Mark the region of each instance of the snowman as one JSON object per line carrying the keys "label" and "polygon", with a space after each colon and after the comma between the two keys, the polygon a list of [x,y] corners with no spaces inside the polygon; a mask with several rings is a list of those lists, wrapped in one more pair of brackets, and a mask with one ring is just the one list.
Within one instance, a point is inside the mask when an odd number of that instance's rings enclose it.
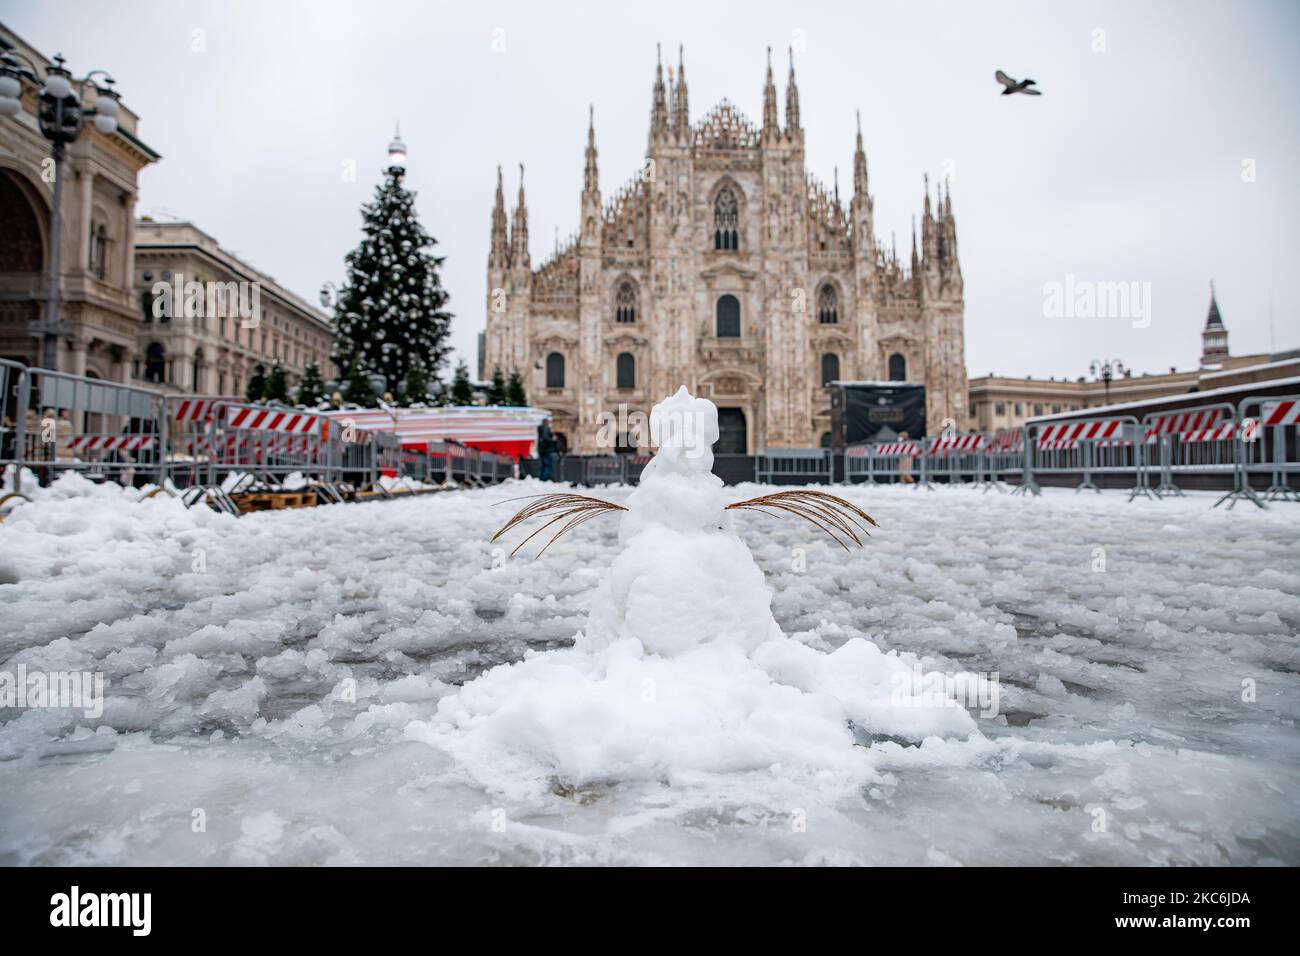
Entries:
{"label": "snowman", "polygon": [[602,782],[685,785],[741,773],[785,780],[836,780],[850,791],[875,777],[861,733],[918,739],[928,735],[970,734],[975,728],[965,709],[945,707],[928,712],[897,690],[920,664],[913,656],[883,651],[870,641],[854,636],[828,652],[785,635],[772,614],[772,592],[732,522],[734,510],[800,517],[844,547],[861,544],[874,520],[851,502],[825,492],[797,488],[728,504],[722,481],[712,473],[712,445],[718,438],[717,407],[683,389],[654,407],[649,426],[658,451],[624,505],[569,493],[538,496],[511,518],[493,539],[541,521],[514,549],[545,539],[539,555],[567,531],[604,514],[621,512],[620,549],[598,586],[586,625],[570,647],[527,653],[521,661],[496,667],[439,700],[435,720],[411,722],[406,735],[450,753],[483,784],[522,797],[535,796],[539,784],[555,793]]}
{"label": "snowman", "polygon": [[623,510],[619,539],[622,550],[603,579],[580,647],[592,652],[616,640],[635,638],[647,653],[671,656],[712,641],[733,644],[749,651],[782,634],[771,612],[771,592],[745,544],[734,531],[731,512],[742,509],[793,514],[811,522],[847,548],[848,542],[860,545],[874,519],[844,499],[822,492],[802,490],[775,494],[728,504],[722,480],[712,473],[712,446],[719,436],[716,405],[706,399],[693,397],[683,385],[676,394],[654,406],[650,419],[651,439],[658,449],[624,507],[584,496],[566,494],[542,496],[505,524],[494,541],[522,522],[539,517],[551,517],[535,534],[560,524],[551,541],[584,521],[607,511]]}

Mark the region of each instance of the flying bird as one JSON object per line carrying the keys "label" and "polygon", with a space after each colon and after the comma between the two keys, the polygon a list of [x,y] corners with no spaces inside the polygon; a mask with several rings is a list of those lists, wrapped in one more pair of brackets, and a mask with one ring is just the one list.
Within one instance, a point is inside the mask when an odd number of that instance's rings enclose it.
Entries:
{"label": "flying bird", "polygon": [[995,72],[995,79],[1004,86],[1001,96],[1016,93],[1023,93],[1029,95],[1042,95],[1040,90],[1029,88],[1036,85],[1036,81],[1028,78],[1018,81],[1009,76],[1000,69]]}

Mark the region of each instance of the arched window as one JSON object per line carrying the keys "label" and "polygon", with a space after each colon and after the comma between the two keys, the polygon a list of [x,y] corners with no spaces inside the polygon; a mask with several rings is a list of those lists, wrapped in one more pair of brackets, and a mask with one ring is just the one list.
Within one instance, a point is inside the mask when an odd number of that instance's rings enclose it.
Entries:
{"label": "arched window", "polygon": [[832,381],[840,379],[840,368],[838,356],[832,353],[827,353],[822,356],[821,361],[822,383],[824,385]]}
{"label": "arched window", "polygon": [[739,206],[735,195],[730,187],[725,187],[719,191],[715,203],[715,250],[733,251],[738,249],[738,228]]}
{"label": "arched window", "polygon": [[199,393],[201,384],[202,372],[204,364],[204,356],[202,348],[195,350],[192,362],[192,389],[195,393]]}
{"label": "arched window", "polygon": [[619,323],[634,323],[636,316],[636,292],[631,282],[625,281],[619,286],[615,300],[615,320]]}
{"label": "arched window", "polygon": [[740,302],[735,296],[728,294],[722,296],[717,300],[716,309],[716,334],[718,338],[725,338],[740,337],[741,332],[740,321]]}
{"label": "arched window", "polygon": [[616,361],[616,377],[617,387],[621,389],[635,389],[635,359],[632,354],[624,352],[618,355]]}
{"label": "arched window", "polygon": [[146,381],[154,383],[164,383],[166,376],[166,359],[164,346],[156,341],[148,345],[146,349],[145,366],[145,372],[144,377]]}
{"label": "arched window", "polygon": [[889,357],[888,364],[889,381],[906,381],[906,360],[900,353],[894,353]]}
{"label": "arched window", "polygon": [[833,286],[828,283],[821,287],[818,296],[818,319],[820,324],[838,324],[838,313],[837,296]]}
{"label": "arched window", "polygon": [[547,356],[546,365],[546,382],[547,388],[563,388],[565,384],[565,358],[561,353],[553,352]]}

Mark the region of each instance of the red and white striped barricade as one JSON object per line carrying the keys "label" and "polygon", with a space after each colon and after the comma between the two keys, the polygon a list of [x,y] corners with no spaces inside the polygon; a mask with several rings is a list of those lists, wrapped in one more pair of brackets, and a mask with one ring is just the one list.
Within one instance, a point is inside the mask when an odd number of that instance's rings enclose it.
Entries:
{"label": "red and white striped barricade", "polygon": [[173,395],[166,398],[165,405],[167,422],[168,446],[164,452],[167,472],[173,483],[180,488],[200,486],[210,479],[210,466],[212,462],[216,412],[222,403],[239,403],[239,398],[228,396]]}
{"label": "red and white striped barricade", "polygon": [[1035,491],[1035,487],[1029,487],[1026,482],[1025,460],[1027,453],[1025,438],[1025,428],[1000,429],[990,438],[987,452],[989,464],[990,480],[999,485],[1014,473],[1017,479],[1016,487],[1011,490],[1013,495]]}
{"label": "red and white striped barricade", "polygon": [[949,485],[964,483],[968,477],[978,486],[987,484],[983,479],[984,462],[983,453],[987,445],[987,439],[980,433],[967,433],[945,432],[929,440],[923,470],[922,485],[929,486],[931,478],[946,475]]}
{"label": "red and white striped barricade", "polygon": [[889,441],[865,443],[848,446],[845,451],[845,470],[846,480],[852,483],[864,479],[867,483],[886,482],[913,483],[916,476],[915,464],[922,456],[921,442],[914,440],[893,440]]}
{"label": "red and white striped barricade", "polygon": [[[1247,498],[1264,508],[1263,501],[1300,501],[1300,490],[1290,485],[1290,478],[1300,472],[1300,395],[1284,396],[1252,396],[1241,401],[1238,406],[1238,419],[1241,426],[1236,440],[1232,443],[1238,455],[1238,470],[1233,492],[1220,501]],[[1253,490],[1252,475],[1257,485],[1267,482],[1260,499]]]}
{"label": "red and white striped barricade", "polygon": [[231,474],[240,473],[248,477],[239,479],[241,487],[259,483],[268,488],[280,487],[290,475],[301,475],[304,479],[328,482],[334,480],[336,468],[327,447],[329,421],[315,412],[285,407],[225,402],[220,402],[215,406],[213,439],[210,443],[212,458],[212,484],[222,485]]}
{"label": "red and white striped barricade", "polygon": [[1134,416],[1109,416],[1089,419],[1031,423],[1026,428],[1028,443],[1024,484],[1032,491],[1037,487],[1036,475],[1080,476],[1075,491],[1101,490],[1093,478],[1098,475],[1132,475],[1134,483],[1130,490],[1129,501],[1140,495],[1150,497],[1141,427]]}
{"label": "red and white striped barricade", "polygon": [[1230,404],[1220,403],[1175,411],[1150,413],[1143,418],[1142,425],[1147,452],[1151,458],[1158,461],[1160,480],[1155,489],[1157,496],[1183,496],[1184,490],[1178,482],[1188,483],[1207,476],[1231,474],[1236,472],[1238,454],[1232,443],[1236,433],[1234,408]]}

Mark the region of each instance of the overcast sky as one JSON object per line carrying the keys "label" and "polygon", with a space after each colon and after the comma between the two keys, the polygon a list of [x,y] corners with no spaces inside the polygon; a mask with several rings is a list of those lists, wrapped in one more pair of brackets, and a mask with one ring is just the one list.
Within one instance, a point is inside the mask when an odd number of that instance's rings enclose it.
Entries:
{"label": "overcast sky", "polygon": [[[396,120],[410,149],[409,176],[424,225],[439,240],[451,302],[454,346],[472,363],[485,312],[485,270],[496,163],[504,164],[512,202],[519,161],[526,163],[533,264],[577,226],[588,102],[595,103],[602,192],[607,196],[634,174],[644,155],[657,40],[671,62],[684,42],[693,122],[725,96],[756,122],[761,116],[765,47],[772,45],[783,110],[787,44],[794,38],[809,170],[827,183],[838,165],[843,199],[851,193],[854,110],[861,109],[879,237],[897,232],[900,255],[907,256],[911,218],[922,206],[922,174],[950,175],[966,294],[967,363],[970,374],[1080,375],[1092,359],[1117,357],[1139,371],[1195,366],[1212,277],[1235,354],[1300,347],[1300,5],[1293,2],[852,2],[454,3],[120,0],[0,1],[0,19],[46,54],[62,51],[75,71],[110,69],[127,104],[141,116],[140,135],[165,158],[142,173],[139,213],[191,219],[225,246],[313,302],[324,280],[342,281],[344,255],[359,239],[359,205],[372,194]],[[1150,325],[1128,318],[1051,318],[1044,316],[1044,283],[1076,280],[1150,282]],[[1001,96],[993,71],[1037,79],[1043,97]],[[340,175],[346,159],[357,162],[355,183]]]}

